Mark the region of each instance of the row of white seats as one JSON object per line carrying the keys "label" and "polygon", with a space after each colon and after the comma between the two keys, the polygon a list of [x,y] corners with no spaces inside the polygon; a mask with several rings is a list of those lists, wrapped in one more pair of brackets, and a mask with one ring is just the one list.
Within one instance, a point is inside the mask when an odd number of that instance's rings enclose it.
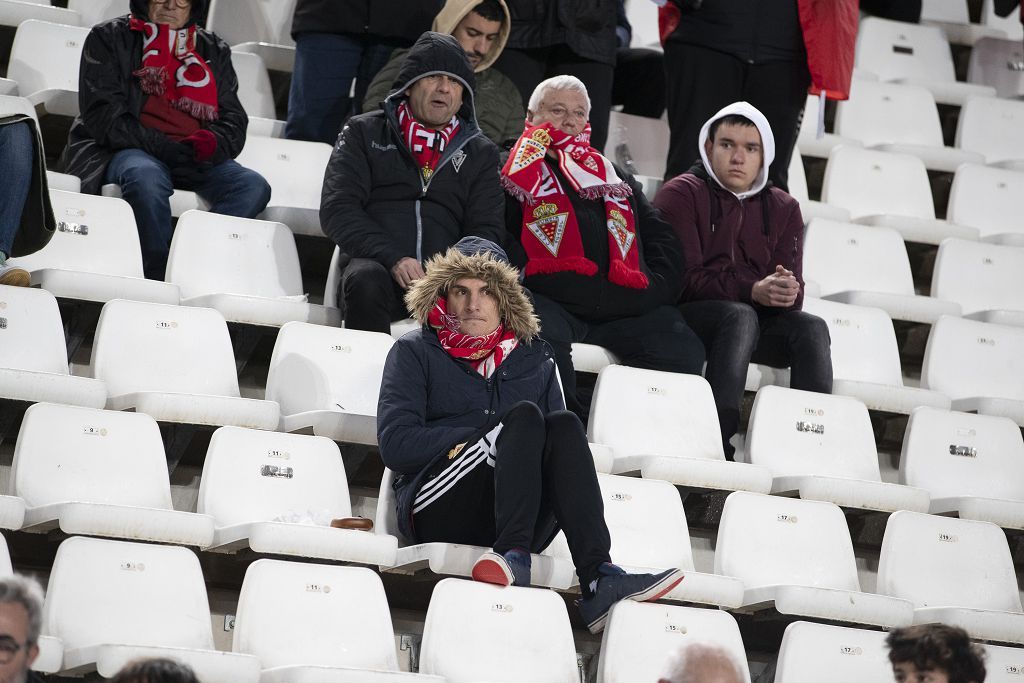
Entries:
{"label": "row of white seats", "polygon": [[1023,35],[1016,11],[1005,17],[1001,17],[996,14],[993,0],[982,0],[980,22],[976,24],[970,22],[969,4],[967,0],[923,0],[921,12],[921,22],[940,27],[953,43],[972,45],[987,37],[994,37],[1014,39],[1019,43]]}

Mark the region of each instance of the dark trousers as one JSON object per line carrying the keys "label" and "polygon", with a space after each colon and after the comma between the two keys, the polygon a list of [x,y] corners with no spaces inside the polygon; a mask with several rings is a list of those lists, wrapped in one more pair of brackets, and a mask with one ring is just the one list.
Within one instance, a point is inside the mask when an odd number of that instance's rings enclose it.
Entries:
{"label": "dark trousers", "polygon": [[505,48],[494,66],[511,80],[519,90],[526,108],[535,87],[543,80],[558,75],[573,75],[580,79],[586,86],[591,103],[590,122],[592,128],[591,145],[601,151],[607,138],[611,103],[612,84],[614,69],[613,65],[594,61],[578,56],[566,44],[547,47],[528,49],[517,49]]}
{"label": "dark trousers", "polygon": [[710,300],[681,304],[680,309],[687,322],[703,342],[708,353],[705,377],[711,386],[717,408],[726,456],[731,460],[734,450],[728,441],[738,430],[741,404],[749,362],[754,362],[780,368],[791,367],[791,388],[831,394],[833,377],[830,351],[830,337],[825,321],[816,316],[800,311],[756,309],[748,304],[730,301]]}
{"label": "dark trousers", "polygon": [[749,64],[731,55],[669,40],[665,44],[666,100],[671,134],[665,176],[666,180],[686,171],[700,158],[698,143],[699,132],[706,120],[723,107],[735,101],[747,101],[763,113],[771,126],[775,142],[775,159],[769,170],[769,178],[778,187],[788,190],[788,169],[797,135],[810,81],[806,62],[776,62]]}
{"label": "dark trousers", "polygon": [[540,295],[534,295],[535,312],[541,320],[542,336],[552,346],[563,386],[567,407],[586,421],[588,411],[577,395],[575,373],[571,357],[571,344],[577,342],[602,346],[615,354],[623,365],[640,368],[694,374],[700,374],[704,359],[704,349],[699,338],[687,325],[682,315],[675,307],[661,306],[642,315],[601,322],[586,321],[571,314],[558,304]]}
{"label": "dark trousers", "polygon": [[[535,403],[524,401],[515,405],[502,419],[502,428],[497,438],[493,469],[483,460],[413,518],[420,542],[443,542],[492,547],[498,554],[517,549],[541,552],[562,528],[582,585],[597,577],[597,566],[610,560],[610,536],[604,520],[603,503],[592,457],[582,423],[569,411],[556,411],[545,416]],[[447,459],[438,464],[427,480],[444,475],[450,464]]]}
{"label": "dark trousers", "polygon": [[390,323],[409,316],[404,301],[404,293],[392,276],[388,269],[376,261],[369,259],[353,258],[344,270],[339,284],[338,301],[343,306],[345,326],[348,329],[354,329],[390,333]]}
{"label": "dark trousers", "polygon": [[665,76],[662,53],[656,50],[644,48],[619,48],[616,53],[617,57],[611,101],[613,105],[622,105],[622,113],[653,118],[660,118],[665,108]]}

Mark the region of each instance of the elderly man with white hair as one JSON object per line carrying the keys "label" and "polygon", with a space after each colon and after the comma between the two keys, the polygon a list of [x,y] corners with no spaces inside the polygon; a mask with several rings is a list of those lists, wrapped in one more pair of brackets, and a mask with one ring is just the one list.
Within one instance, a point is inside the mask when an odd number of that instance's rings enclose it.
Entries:
{"label": "elderly man with white hair", "polygon": [[562,75],[540,82],[529,100],[525,130],[511,150],[500,174],[506,193],[506,220],[512,259],[525,273],[525,285],[533,292],[544,338],[552,345],[569,408],[585,419],[587,410],[578,397],[570,351],[572,342],[583,342],[608,348],[627,366],[699,374],[704,360],[703,345],[674,306],[682,285],[680,245],[672,229],[649,203],[636,181],[590,145],[590,100],[585,86],[578,78]]}

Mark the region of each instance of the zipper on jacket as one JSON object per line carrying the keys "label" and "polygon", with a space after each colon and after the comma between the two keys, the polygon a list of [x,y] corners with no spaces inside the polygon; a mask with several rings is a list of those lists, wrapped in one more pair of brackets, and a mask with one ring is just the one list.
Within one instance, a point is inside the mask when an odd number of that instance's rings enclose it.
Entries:
{"label": "zipper on jacket", "polygon": [[421,213],[421,204],[420,199],[417,199],[414,204],[416,224],[417,231],[416,240],[416,258],[418,262],[423,263],[422,245],[423,235]]}

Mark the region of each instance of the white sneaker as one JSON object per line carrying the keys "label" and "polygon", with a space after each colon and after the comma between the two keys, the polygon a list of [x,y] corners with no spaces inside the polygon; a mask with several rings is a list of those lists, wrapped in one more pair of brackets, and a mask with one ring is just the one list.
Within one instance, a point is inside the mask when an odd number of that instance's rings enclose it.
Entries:
{"label": "white sneaker", "polygon": [[31,278],[29,272],[22,268],[15,265],[5,265],[0,267],[0,285],[27,287],[30,286]]}

